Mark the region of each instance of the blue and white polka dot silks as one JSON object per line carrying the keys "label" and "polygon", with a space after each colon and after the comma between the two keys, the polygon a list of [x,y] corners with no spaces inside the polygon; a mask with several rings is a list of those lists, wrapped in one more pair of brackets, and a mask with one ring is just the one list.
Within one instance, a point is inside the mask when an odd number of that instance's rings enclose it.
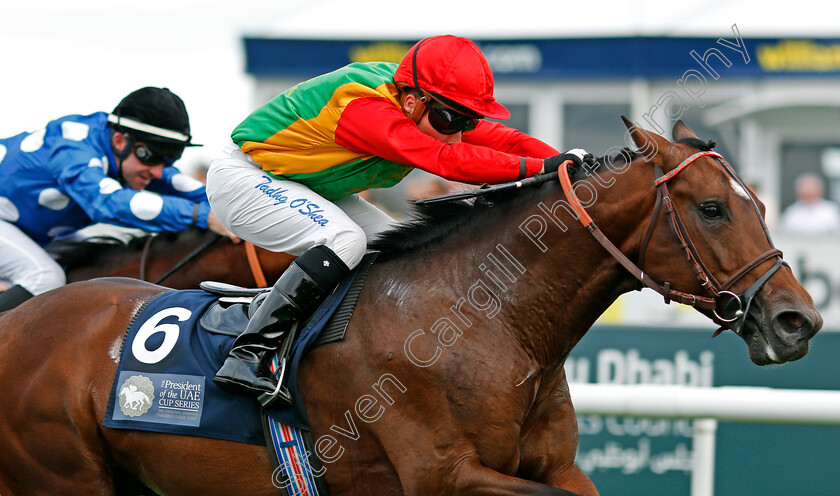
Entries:
{"label": "blue and white polka dot silks", "polygon": [[192,225],[194,205],[198,202],[197,226],[205,228],[209,209],[204,186],[200,181],[180,173],[175,167],[164,167],[162,179],[153,179],[144,191],[136,191],[120,184],[117,164],[110,147],[106,113],[99,112],[88,116],[72,115],[52,121],[43,129],[0,140],[0,218],[14,224],[42,246],[54,238],[101,221],[152,232],[184,230]]}

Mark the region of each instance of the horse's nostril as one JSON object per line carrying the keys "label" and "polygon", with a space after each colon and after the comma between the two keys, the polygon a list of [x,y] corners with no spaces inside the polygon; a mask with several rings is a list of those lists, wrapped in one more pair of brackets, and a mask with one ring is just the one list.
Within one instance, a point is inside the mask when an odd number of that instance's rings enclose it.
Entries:
{"label": "horse's nostril", "polygon": [[801,313],[794,311],[787,311],[779,313],[775,318],[775,327],[780,337],[788,336],[789,337],[796,337],[800,339],[809,339],[813,334],[813,325],[809,319]]}
{"label": "horse's nostril", "polygon": [[780,317],[781,319],[786,321],[791,327],[796,328],[801,328],[807,323],[807,319],[802,315],[796,312],[784,312]]}

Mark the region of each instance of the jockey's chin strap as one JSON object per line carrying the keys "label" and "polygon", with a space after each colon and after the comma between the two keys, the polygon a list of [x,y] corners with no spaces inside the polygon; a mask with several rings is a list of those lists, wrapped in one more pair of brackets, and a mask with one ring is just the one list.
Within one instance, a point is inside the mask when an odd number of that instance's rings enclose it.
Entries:
{"label": "jockey's chin strap", "polygon": [[[123,174],[123,165],[125,161],[131,154],[136,140],[131,134],[123,133],[126,141],[123,150],[115,150],[112,144],[111,149],[117,161],[118,169],[118,180],[121,185],[125,187],[126,183]],[[112,142],[113,140],[113,136],[117,131],[111,129],[110,134]]]}
{"label": "jockey's chin strap", "polygon": [[[782,259],[782,252],[773,246],[768,230],[755,199],[749,195],[771,248],[743,267],[721,285],[711,273],[701,259],[669,194],[666,183],[700,157],[713,156],[723,166],[729,176],[739,184],[745,192],[750,192],[734,171],[722,160],[722,156],[712,151],[701,151],[690,156],[665,175],[659,166],[655,166],[657,178],[654,183],[657,190],[656,204],[640,251],[640,261],[638,266],[623,254],[602,232],[584,209],[573,190],[567,166],[574,164],[570,161],[564,162],[559,169],[559,179],[565,195],[581,223],[610,254],[643,285],[652,289],[664,297],[666,303],[674,301],[712,312],[713,320],[721,326],[713,335],[716,336],[725,329],[731,329],[740,335],[753,298],[767,281],[785,263]],[[659,283],[647,275],[643,269],[645,252],[655,226],[661,206],[668,215],[670,227],[701,285],[712,296],[703,296],[671,289],[669,282]],[[764,262],[774,258],[778,260],[742,294],[736,294],[731,289],[735,283]]]}

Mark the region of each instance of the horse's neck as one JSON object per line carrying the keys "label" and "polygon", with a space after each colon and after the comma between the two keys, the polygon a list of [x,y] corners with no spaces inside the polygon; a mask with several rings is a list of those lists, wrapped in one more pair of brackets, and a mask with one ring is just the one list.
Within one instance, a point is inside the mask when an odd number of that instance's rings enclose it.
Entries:
{"label": "horse's neck", "polygon": [[[557,193],[538,202],[535,206],[547,229],[542,238],[543,247],[535,251],[535,235],[527,236],[529,242],[515,244],[517,256],[521,258],[528,271],[514,291],[518,292],[516,299],[521,304],[508,315],[510,326],[515,329],[522,344],[543,363],[562,362],[594,323],[620,295],[635,288],[635,280],[563,206],[568,204],[564,195]],[[653,204],[652,172],[640,163],[620,175],[610,173],[584,179],[597,195],[580,201],[588,202],[587,212],[612,242],[632,260],[636,260],[639,242],[643,236]],[[521,317],[525,313],[541,316],[523,326]],[[514,228],[522,235],[521,223]],[[579,187],[581,197],[586,190]]]}
{"label": "horse's neck", "polygon": [[[508,323],[517,334],[517,338],[529,354],[545,365],[555,362],[563,362],[569,353],[599,317],[619,295],[629,289],[624,271],[581,225],[567,221],[568,230],[564,232],[549,222],[559,233],[546,252],[535,256],[534,252],[523,246],[516,256],[520,257],[528,269],[522,280],[513,291],[517,293],[514,299],[521,304],[508,314]],[[522,315],[535,315],[534,319],[523,322]]]}
{"label": "horse's neck", "polygon": [[[538,193],[487,210],[446,238],[438,248],[396,258],[379,288],[382,298],[397,296],[403,312],[416,313],[409,305],[423,305],[403,296],[412,293],[411,286],[425,287],[448,310],[454,304],[494,332],[507,333],[512,341],[542,366],[561,363],[595,321],[621,293],[632,289],[627,273],[594,239],[584,227],[561,208],[550,213],[553,206],[564,198],[555,185],[545,185]],[[615,202],[629,195],[615,183],[609,191],[596,184],[603,193],[589,211],[613,235],[619,248],[626,249],[632,244],[632,234],[624,235],[610,218],[616,210],[633,209],[627,201]],[[536,235],[541,225],[546,229],[543,235]]]}
{"label": "horse's neck", "polygon": [[[530,279],[522,285],[537,288],[540,300],[529,303],[532,308],[548,308],[538,326],[522,330],[521,340],[536,350],[546,354],[546,360],[564,361],[568,354],[594,323],[619,296],[635,288],[635,279],[598,242],[586,228],[564,208],[552,208],[568,203],[564,195],[559,194],[542,202],[540,209],[543,218],[554,212],[554,221],[547,224],[553,235],[550,242],[548,232],[544,237],[548,250],[535,260]],[[620,175],[607,172],[601,176],[584,178],[596,195],[580,200],[587,205],[587,212],[612,243],[633,261],[638,257],[639,243],[644,234],[653,204],[652,172],[640,163]],[[587,188],[578,188],[582,197]]]}

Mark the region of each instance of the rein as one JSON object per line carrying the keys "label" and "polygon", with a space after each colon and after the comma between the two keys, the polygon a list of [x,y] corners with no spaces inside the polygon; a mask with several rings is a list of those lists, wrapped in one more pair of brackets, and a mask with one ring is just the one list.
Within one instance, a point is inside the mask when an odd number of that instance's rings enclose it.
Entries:
{"label": "rein", "polygon": [[245,244],[246,253],[249,264],[257,286],[261,288],[267,287],[267,282],[261,267],[256,251],[256,246],[247,241],[243,241]]}
{"label": "rein", "polygon": [[[187,264],[195,259],[217,242],[224,236],[216,234],[184,257],[164,274],[153,283],[159,284],[168,278]],[[244,241],[247,259],[253,276],[255,280],[257,287],[266,287],[267,282],[258,257],[255,246],[249,242]],[[150,253],[151,244],[156,235],[151,235],[145,242],[141,257],[139,278],[146,281],[146,266]]]}
{"label": "rein", "polygon": [[[678,291],[670,288],[670,283],[660,284],[649,276],[617,248],[603,233],[583,208],[573,190],[569,175],[567,173],[558,175],[564,192],[571,206],[578,216],[578,220],[609,253],[627,270],[642,283],[663,296],[667,304],[673,301],[704,309],[714,310],[715,306],[715,299]],[[569,164],[563,163],[559,170],[563,170],[566,165],[574,165],[570,160]]]}
{"label": "rein", "polygon": [[[653,183],[658,191],[654,210],[641,246],[638,266],[630,260],[607,238],[583,208],[575,194],[566,167],[571,161],[561,165],[559,179],[565,195],[581,223],[610,254],[643,285],[652,289],[664,297],[666,304],[672,301],[711,311],[715,320],[721,327],[715,332],[714,337],[727,328],[740,334],[753,298],[772,275],[783,265],[787,265],[782,258],[782,252],[775,248],[754,197],[750,194],[750,200],[757,214],[771,248],[741,268],[723,284],[719,283],[703,262],[690,237],[670,195],[666,183],[699,158],[705,156],[714,157],[724,168],[728,175],[740,185],[745,191],[749,191],[734,171],[723,160],[721,155],[712,151],[701,151],[690,156],[665,175],[659,166],[655,166],[657,178]],[[667,214],[670,227],[701,285],[711,296],[698,295],[671,289],[669,282],[659,283],[648,276],[643,270],[647,245],[652,236],[661,209]],[[730,290],[735,283],[763,263],[774,258],[778,259],[776,263],[756,280],[745,292],[739,295]]]}
{"label": "rein", "polygon": [[169,277],[184,266],[196,258],[205,251],[222,238],[223,236],[215,233],[212,237],[187,255],[164,274],[159,279],[154,282],[154,284],[159,284]]}
{"label": "rein", "polygon": [[150,248],[153,240],[157,237],[156,233],[149,235],[144,244],[141,256],[139,271],[139,279],[145,281],[146,279],[146,264],[149,257],[150,252]]}

